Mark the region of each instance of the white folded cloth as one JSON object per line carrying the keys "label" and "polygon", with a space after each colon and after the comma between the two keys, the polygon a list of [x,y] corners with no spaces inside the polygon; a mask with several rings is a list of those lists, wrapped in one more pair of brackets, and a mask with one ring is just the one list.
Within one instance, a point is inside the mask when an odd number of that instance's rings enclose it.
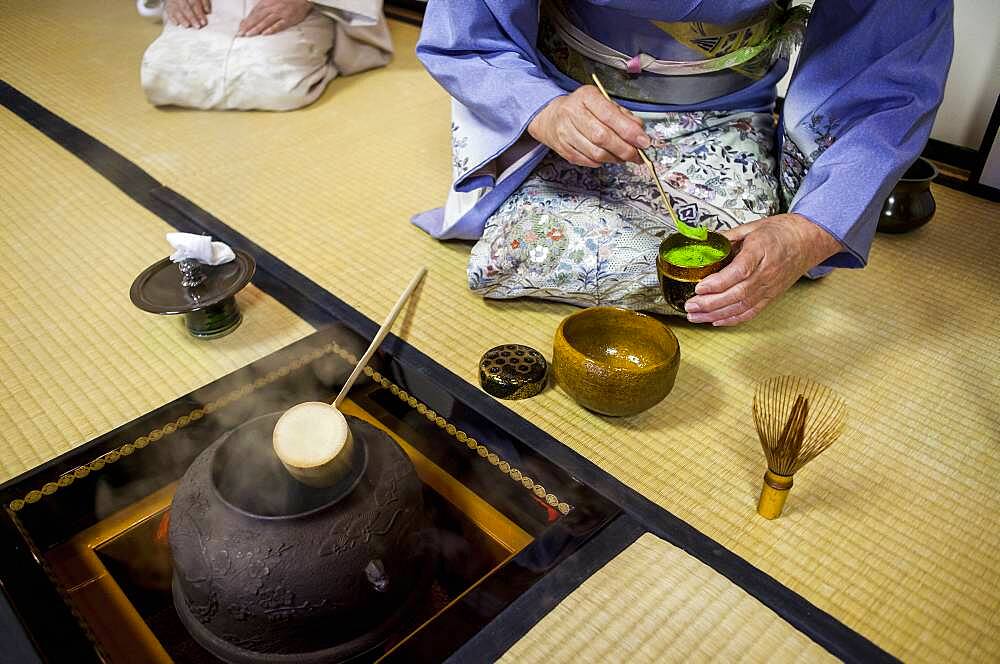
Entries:
{"label": "white folded cloth", "polygon": [[188,259],[194,259],[201,263],[215,266],[226,263],[235,259],[235,254],[229,246],[221,242],[213,242],[210,236],[175,232],[166,234],[166,238],[175,251],[170,257],[171,261],[178,262]]}

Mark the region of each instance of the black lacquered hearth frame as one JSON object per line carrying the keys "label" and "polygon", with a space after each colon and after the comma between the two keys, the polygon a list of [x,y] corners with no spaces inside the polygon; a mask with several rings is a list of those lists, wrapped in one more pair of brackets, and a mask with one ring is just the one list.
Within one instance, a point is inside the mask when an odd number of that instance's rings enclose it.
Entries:
{"label": "black lacquered hearth frame", "polygon": [[[496,434],[521,442],[534,453],[623,511],[584,545],[524,588],[508,607],[475,633],[456,625],[465,641],[453,654],[450,661],[490,661],[501,655],[568,594],[645,532],[651,532],[710,566],[842,661],[896,661],[889,653],[717,542],[627,486],[505,406],[400,339],[390,336],[383,345],[384,356],[405,369],[401,376],[435,385],[467,409],[491,423]],[[60,118],[1,80],[0,103],[95,170],[136,202],[180,231],[209,234],[254,256],[259,268],[252,283],[318,328],[338,322],[368,340],[374,335],[378,325],[219,219],[161,183],[103,143]],[[52,661],[101,661],[47,574],[41,561],[18,531],[17,516],[7,508],[0,515],[0,584],[20,623],[5,629],[13,648],[26,646],[18,625],[23,625],[40,656]],[[90,460],[102,444],[113,445],[103,436],[0,487],[0,504],[7,505],[57,478],[77,461]],[[6,607],[0,597],[0,617]],[[151,423],[143,417],[135,422]]]}
{"label": "black lacquered hearth frame", "polygon": [[[406,441],[479,495],[534,538],[529,545],[436,618],[425,634],[402,644],[389,661],[436,661],[448,656],[533,585],[621,514],[620,509],[476,412],[462,404],[414,369],[384,354],[369,364],[375,377],[393,388],[361,384],[362,398],[375,400],[417,434]],[[280,410],[305,400],[331,401],[337,390],[318,379],[317,363],[338,364],[343,377],[352,366],[335,352],[351,332],[336,323],[91,441],[0,490],[5,516],[34,550],[47,551],[139,499],[179,479],[196,456],[229,429],[225,422],[241,422],[265,412]],[[502,452],[519,474],[548,489],[543,495],[560,496],[565,515],[478,453],[476,447],[485,445]],[[66,622],[58,632],[46,622],[43,636],[34,635],[43,652],[64,641],[54,633],[80,631],[86,636],[86,622],[75,615],[77,625]],[[121,492],[104,492],[113,501],[101,504],[101,515],[95,511],[100,483],[107,483]],[[11,594],[15,607],[31,600],[28,595],[13,586]],[[472,448],[452,435],[458,430],[480,445]],[[48,616],[68,609],[50,601]],[[417,401],[426,406],[419,413],[411,404]]]}

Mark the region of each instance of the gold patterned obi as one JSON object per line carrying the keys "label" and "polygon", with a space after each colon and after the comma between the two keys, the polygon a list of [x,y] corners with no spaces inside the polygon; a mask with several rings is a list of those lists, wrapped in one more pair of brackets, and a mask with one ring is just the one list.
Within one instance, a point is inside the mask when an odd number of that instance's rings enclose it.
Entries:
{"label": "gold patterned obi", "polygon": [[774,3],[744,21],[726,25],[700,22],[674,22],[650,21],[665,37],[691,50],[693,58],[683,60],[662,60],[645,53],[625,54],[595,39],[573,20],[564,0],[542,0],[538,44],[542,53],[560,72],[582,84],[588,84],[595,72],[611,95],[633,101],[662,104],[691,104],[719,97],[739,90],[764,76],[801,32],[809,12],[804,8],[785,9]]}

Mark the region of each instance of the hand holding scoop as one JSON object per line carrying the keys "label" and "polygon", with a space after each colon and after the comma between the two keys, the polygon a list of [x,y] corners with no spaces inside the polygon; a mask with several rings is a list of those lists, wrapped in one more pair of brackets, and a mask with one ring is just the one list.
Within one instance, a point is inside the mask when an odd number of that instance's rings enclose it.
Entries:
{"label": "hand holding scoop", "polygon": [[[664,205],[668,211],[677,230],[682,235],[697,240],[706,240],[708,231],[705,227],[697,226],[691,226],[680,220],[673,208],[672,202],[662,185],[653,163],[642,149],[637,148],[638,154],[646,166],[660,194]],[[595,73],[592,78],[596,86],[607,101],[614,103]]]}

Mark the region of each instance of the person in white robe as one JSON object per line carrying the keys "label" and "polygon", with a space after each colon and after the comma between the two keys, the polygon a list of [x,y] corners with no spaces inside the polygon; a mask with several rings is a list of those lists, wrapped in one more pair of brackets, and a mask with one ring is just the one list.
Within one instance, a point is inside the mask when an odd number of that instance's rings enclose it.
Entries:
{"label": "person in white robe", "polygon": [[357,73],[389,63],[392,55],[392,41],[382,11],[382,0],[166,0],[163,8],[164,32],[146,49],[141,66],[141,84],[150,103],[157,106],[176,106],[200,109],[289,111],[314,103],[333,77]]}

